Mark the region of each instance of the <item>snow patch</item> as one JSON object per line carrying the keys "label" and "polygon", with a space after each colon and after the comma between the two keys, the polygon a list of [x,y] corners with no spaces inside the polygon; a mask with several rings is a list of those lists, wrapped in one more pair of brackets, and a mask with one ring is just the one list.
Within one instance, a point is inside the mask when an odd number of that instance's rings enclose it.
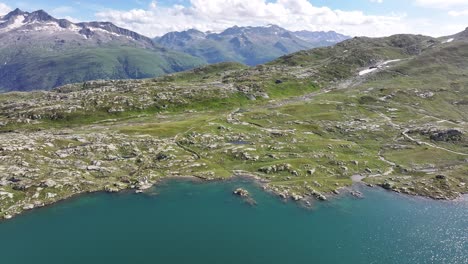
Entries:
{"label": "snow patch", "polygon": [[451,38],[447,40],[442,43],[449,43],[455,40],[453,39],[455,38]]}
{"label": "snow patch", "polygon": [[92,31],[97,31],[102,32],[113,35],[114,36],[122,36],[116,33],[105,30],[100,28],[90,27],[88,28]]}
{"label": "snow patch", "polygon": [[388,64],[401,61],[401,59],[397,59],[393,60],[389,60],[384,62],[377,66],[379,67],[384,66]]}
{"label": "snow patch", "polygon": [[362,76],[377,70],[379,68],[371,68],[369,69],[363,70],[359,72],[359,75]]}
{"label": "snow patch", "polygon": [[76,24],[71,24],[69,28],[71,31],[75,32],[79,32],[82,28],[75,25]]}
{"label": "snow patch", "polygon": [[16,17],[13,23],[4,28],[2,31],[9,31],[18,28],[23,27],[21,26],[25,25],[24,20],[25,20],[25,16],[21,15]]}
{"label": "snow patch", "polygon": [[377,70],[385,68],[388,64],[401,61],[401,59],[394,59],[396,60],[391,60],[385,61],[379,64],[378,65],[359,72],[359,76],[362,76],[368,74]]}
{"label": "snow patch", "polygon": [[61,27],[60,26],[58,23],[54,22],[51,22],[47,23],[35,23],[33,29],[35,31],[48,31],[52,33],[55,32],[60,31],[64,31],[65,29]]}

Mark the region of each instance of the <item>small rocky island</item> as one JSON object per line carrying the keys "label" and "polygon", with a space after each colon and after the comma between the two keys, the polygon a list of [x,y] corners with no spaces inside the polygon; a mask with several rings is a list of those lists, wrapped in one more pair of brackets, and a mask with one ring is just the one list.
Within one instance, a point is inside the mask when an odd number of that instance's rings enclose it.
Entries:
{"label": "small rocky island", "polygon": [[247,190],[241,188],[237,188],[233,193],[236,195],[243,197],[249,197],[250,194],[249,193]]}

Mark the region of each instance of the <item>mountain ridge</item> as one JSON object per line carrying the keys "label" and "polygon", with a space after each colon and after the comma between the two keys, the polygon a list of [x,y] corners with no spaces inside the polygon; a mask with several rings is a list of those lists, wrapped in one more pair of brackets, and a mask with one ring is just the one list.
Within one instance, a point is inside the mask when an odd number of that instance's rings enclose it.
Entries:
{"label": "mountain ridge", "polygon": [[335,44],[350,37],[332,31],[326,32],[295,31],[290,31],[276,25],[271,25],[264,27],[242,27],[234,26],[226,29],[218,33],[204,32],[194,29],[177,32],[170,32],[153,40],[162,46],[172,49],[185,52],[194,56],[203,58],[209,63],[217,63],[225,61],[233,61],[242,63],[253,66],[270,61],[284,55],[298,51],[323,46]]}
{"label": "mountain ridge", "polygon": [[134,79],[154,77],[173,72],[190,69],[205,64],[202,60],[184,53],[174,51],[158,46],[149,38],[127,29],[121,28],[109,22],[88,22],[74,23],[64,19],[57,19],[42,10],[31,12],[25,12],[19,9],[15,9],[0,19],[0,91],[11,91],[16,90],[23,91],[32,89],[37,90],[50,89],[64,84],[99,79]]}
{"label": "mountain ridge", "polygon": [[[122,37],[130,39],[141,46],[147,48],[156,48],[156,47],[151,39],[130,30],[119,27],[110,22],[99,22],[95,21],[74,23],[66,19],[56,19],[43,10],[39,10],[32,12],[26,12],[17,8],[0,19],[4,19],[0,25],[0,34],[8,33],[13,34],[16,30],[20,33],[30,33],[36,31],[48,31],[51,33],[61,31],[62,34],[66,33],[70,33],[74,35],[74,37],[80,37],[86,40],[95,37],[101,42],[105,43],[109,41],[113,38],[122,38]],[[101,35],[105,33],[109,39],[103,39]]]}

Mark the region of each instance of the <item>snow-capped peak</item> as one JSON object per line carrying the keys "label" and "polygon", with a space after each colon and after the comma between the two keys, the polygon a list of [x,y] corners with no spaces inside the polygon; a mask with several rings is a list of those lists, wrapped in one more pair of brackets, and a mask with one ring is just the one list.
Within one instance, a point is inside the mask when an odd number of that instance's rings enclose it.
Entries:
{"label": "snow-capped peak", "polygon": [[[20,16],[16,16],[12,22],[7,24],[4,29],[8,30],[12,30],[23,26],[24,24],[25,26],[24,20],[25,22],[25,16],[23,15],[18,15]],[[9,21],[5,22],[6,23]]]}
{"label": "snow-capped peak", "polygon": [[[10,35],[19,34],[30,39],[38,39],[41,41],[48,39],[52,41],[56,41],[62,43],[68,43],[72,41],[87,41],[84,43],[106,43],[111,41],[115,41],[135,45],[142,46],[148,48],[155,48],[152,40],[135,32],[122,28],[116,26],[109,22],[97,22],[73,23],[65,19],[57,19],[51,16],[46,12],[42,10],[31,12],[25,12],[19,9],[15,10],[0,18],[0,38],[4,37],[8,39],[16,39],[10,37]],[[55,37],[51,38],[52,34]]]}

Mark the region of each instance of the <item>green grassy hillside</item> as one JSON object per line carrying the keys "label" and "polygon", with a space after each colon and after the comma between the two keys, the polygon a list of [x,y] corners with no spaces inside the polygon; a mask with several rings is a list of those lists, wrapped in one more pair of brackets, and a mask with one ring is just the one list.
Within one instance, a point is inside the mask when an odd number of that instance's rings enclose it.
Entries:
{"label": "green grassy hillside", "polygon": [[21,91],[50,89],[64,84],[101,79],[137,79],[154,77],[194,68],[203,64],[201,60],[184,54],[168,51],[159,51],[128,47],[90,47],[86,48],[75,48],[59,51],[33,50],[26,52],[0,50],[0,58],[14,58],[6,64],[0,66],[0,88],[4,91],[16,90]]}

